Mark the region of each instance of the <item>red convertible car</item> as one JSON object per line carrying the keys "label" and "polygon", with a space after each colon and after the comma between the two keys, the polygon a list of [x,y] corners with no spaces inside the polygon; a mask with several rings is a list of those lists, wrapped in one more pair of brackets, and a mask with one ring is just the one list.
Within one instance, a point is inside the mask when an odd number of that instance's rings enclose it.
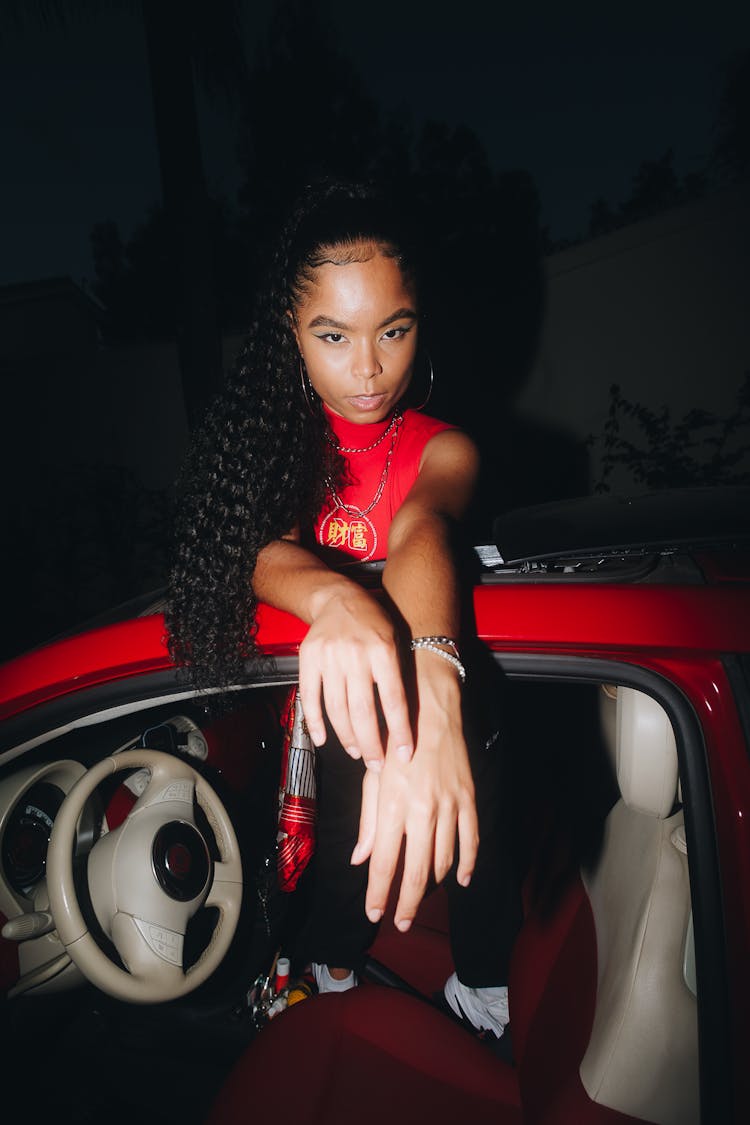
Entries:
{"label": "red convertible car", "polygon": [[[259,1122],[340,1123],[428,1122],[705,1125],[748,1120],[750,1082],[750,488],[653,494],[633,499],[593,498],[511,513],[495,521],[495,544],[476,549],[473,597],[476,633],[489,670],[482,690],[497,693],[503,718],[500,740],[511,767],[514,852],[524,876],[524,921],[515,944],[509,987],[513,1054],[502,1058],[436,1009],[430,998],[451,972],[443,889],[433,888],[406,936],[385,919],[359,989],[303,999],[269,1018],[273,966],[305,905],[278,892],[273,880],[281,706],[294,677],[303,624],[263,606],[259,638],[264,654],[220,710],[195,695],[168,659],[158,596],[10,661],[0,669],[0,1010],[5,1102],[67,1122],[124,1121],[147,1112],[160,1122]],[[378,566],[368,565],[361,581],[378,584]]]}

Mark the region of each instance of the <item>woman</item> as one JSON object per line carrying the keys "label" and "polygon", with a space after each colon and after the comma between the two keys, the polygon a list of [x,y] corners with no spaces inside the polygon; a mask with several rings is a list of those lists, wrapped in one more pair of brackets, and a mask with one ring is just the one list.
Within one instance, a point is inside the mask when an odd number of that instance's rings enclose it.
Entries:
{"label": "woman", "polygon": [[[364,188],[334,184],[306,193],[281,237],[269,281],[236,369],[195,443],[185,476],[177,562],[173,574],[169,627],[174,658],[192,667],[198,682],[228,682],[238,677],[251,647],[257,601],[294,613],[310,626],[300,649],[299,694],[311,739],[320,747],[321,785],[315,904],[305,939],[321,990],[351,986],[385,907],[404,837],[404,872],[394,918],[399,931],[408,931],[429,880],[443,881],[455,865],[448,889],[471,888],[479,837],[475,793],[463,725],[459,590],[451,539],[472,495],[478,471],[477,451],[466,434],[404,407],[415,367],[419,329],[417,279],[407,243],[387,205]],[[499,897],[496,859],[482,843],[488,857],[477,906],[468,898],[452,912],[467,919],[471,933],[458,939],[465,968],[447,990],[452,1009],[501,1032],[507,1017],[507,957],[517,918],[516,898],[505,870]],[[329,563],[332,551],[340,558],[385,558],[380,599]]]}

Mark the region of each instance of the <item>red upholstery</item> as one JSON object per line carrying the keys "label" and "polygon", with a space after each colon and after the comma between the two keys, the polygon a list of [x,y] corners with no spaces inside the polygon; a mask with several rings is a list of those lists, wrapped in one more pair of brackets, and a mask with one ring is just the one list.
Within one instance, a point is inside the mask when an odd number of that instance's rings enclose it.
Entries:
{"label": "red upholstery", "polygon": [[[486,1047],[427,1004],[397,991],[370,985],[343,994],[325,995],[301,1003],[276,1018],[259,1036],[238,1063],[211,1112],[210,1125],[261,1122],[302,1125],[398,1125],[424,1121],[432,1125],[516,1125],[626,1125],[637,1120],[589,1101],[578,1074],[592,1025],[596,984],[596,945],[591,910],[580,879],[574,878],[559,890],[556,898],[534,903],[517,942],[510,979],[511,1021],[516,1068],[501,1063]],[[429,926],[415,926],[409,935],[384,936],[378,950],[382,957],[390,942],[403,963],[389,966],[413,983],[416,960],[445,938]],[[432,974],[432,966],[422,968],[425,976]]]}
{"label": "red upholstery", "polygon": [[402,1122],[450,1125],[465,1121],[475,1125],[514,1125],[521,1121],[514,1071],[500,1062],[481,1044],[423,1002],[390,989],[369,985],[343,994],[327,994],[299,1004],[276,1018],[259,1036],[234,1069],[211,1113],[209,1125],[250,1122],[307,1125],[391,1125]]}
{"label": "red upholstery", "polygon": [[441,988],[454,969],[448,934],[448,908],[447,895],[443,887],[434,888],[421,902],[415,919],[407,934],[403,934],[394,927],[393,919],[403,870],[399,868],[376,940],[371,950],[371,956],[395,973],[428,998]]}
{"label": "red upholstery", "polygon": [[578,1073],[593,1024],[597,981],[596,939],[590,903],[578,876],[559,888],[555,899],[536,903],[525,921],[514,950],[509,989],[513,1045],[523,1108],[523,1121],[529,1125],[621,1125],[638,1120],[589,1100]]}
{"label": "red upholstery", "polygon": [[431,997],[441,988],[454,969],[449,942],[445,933],[423,925],[418,920],[413,923],[408,935],[403,935],[392,925],[382,928],[377,940],[371,951],[371,956],[387,967],[417,990],[427,997]]}

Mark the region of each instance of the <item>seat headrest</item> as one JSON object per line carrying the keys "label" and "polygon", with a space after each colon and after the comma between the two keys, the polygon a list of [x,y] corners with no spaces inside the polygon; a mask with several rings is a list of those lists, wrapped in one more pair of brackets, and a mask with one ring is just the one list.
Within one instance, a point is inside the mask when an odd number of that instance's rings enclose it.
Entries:
{"label": "seat headrest", "polygon": [[671,723],[660,703],[644,693],[630,687],[604,685],[602,704],[602,718],[605,738],[613,754],[619,788],[624,802],[632,809],[660,819],[668,817],[673,808],[677,793],[678,769],[676,745]]}

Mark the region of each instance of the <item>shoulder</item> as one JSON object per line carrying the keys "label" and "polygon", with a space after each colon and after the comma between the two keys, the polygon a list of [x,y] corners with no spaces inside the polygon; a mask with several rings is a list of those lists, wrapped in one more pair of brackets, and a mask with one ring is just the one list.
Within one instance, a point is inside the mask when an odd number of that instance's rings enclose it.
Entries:
{"label": "shoulder", "polygon": [[407,410],[404,415],[404,438],[418,456],[420,473],[428,463],[435,468],[465,467],[470,471],[475,471],[478,464],[478,450],[473,440],[462,430],[452,424],[412,410]]}
{"label": "shoulder", "polygon": [[413,462],[415,473],[411,487],[404,501],[404,511],[427,510],[442,513],[454,519],[461,519],[475,490],[479,469],[479,453],[473,440],[462,430],[433,419],[426,419],[420,427],[423,439],[418,445],[418,453]]}
{"label": "shoulder", "polygon": [[446,489],[470,492],[475,487],[479,472],[479,453],[476,445],[469,435],[454,425],[415,411],[405,411],[404,419],[405,443],[411,454],[416,472],[417,487],[420,492],[437,488],[441,493]]}
{"label": "shoulder", "polygon": [[441,475],[448,474],[455,474],[473,481],[479,472],[479,451],[474,441],[463,431],[452,427],[435,433],[424,446],[420,461],[419,472],[421,476],[434,473]]}
{"label": "shoulder", "polygon": [[459,431],[450,424],[408,408],[404,413],[399,440],[399,460],[403,463],[407,461],[414,464],[415,472],[421,466],[425,449],[430,444],[440,435],[447,433],[458,433]]}
{"label": "shoulder", "polygon": [[436,434],[446,431],[453,431],[457,429],[453,425],[412,409],[407,409],[403,416],[403,428],[404,436],[408,436],[413,440],[427,441]]}

